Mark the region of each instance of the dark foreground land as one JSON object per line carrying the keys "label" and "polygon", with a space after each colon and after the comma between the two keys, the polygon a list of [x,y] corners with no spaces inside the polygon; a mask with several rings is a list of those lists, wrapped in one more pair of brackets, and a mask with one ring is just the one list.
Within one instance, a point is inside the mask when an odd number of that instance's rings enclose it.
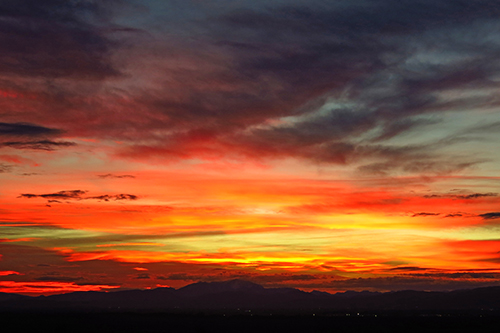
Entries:
{"label": "dark foreground land", "polygon": [[36,332],[40,331],[53,332],[162,332],[330,332],[334,333],[355,332],[424,332],[428,333],[439,332],[500,332],[500,316],[457,314],[445,315],[397,314],[361,315],[343,316],[339,314],[333,315],[240,315],[225,316],[220,314],[197,314],[126,313],[10,313],[4,313],[0,315],[2,332]]}
{"label": "dark foreground land", "polygon": [[131,332],[273,332],[340,333],[353,332],[388,333],[423,332],[427,333],[440,332],[485,332],[500,333],[500,287],[492,287],[444,292],[402,291],[384,293],[372,292],[350,292],[330,294],[317,291],[307,292],[291,288],[266,288],[248,281],[232,280],[227,282],[195,283],[176,290],[172,288],[159,288],[148,290],[131,290],[111,292],[80,292],[48,296],[30,297],[23,295],[0,293],[0,332],[83,332],[87,333],[110,332],[126,333]]}

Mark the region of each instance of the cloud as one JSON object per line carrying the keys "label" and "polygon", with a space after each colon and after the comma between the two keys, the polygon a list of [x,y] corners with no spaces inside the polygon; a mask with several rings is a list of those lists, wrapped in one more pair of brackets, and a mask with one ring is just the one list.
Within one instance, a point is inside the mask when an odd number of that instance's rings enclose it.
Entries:
{"label": "cloud", "polygon": [[0,164],[0,173],[6,173],[11,171],[12,170],[12,166],[7,164],[1,163]]}
{"label": "cloud", "polygon": [[416,213],[411,216],[412,217],[420,217],[437,216],[441,214],[439,213],[435,213],[423,212],[419,212],[421,213]]}
{"label": "cloud", "polygon": [[[69,263],[63,253],[54,250],[50,250],[35,246],[21,245],[9,243],[0,243],[0,253],[2,260],[0,260],[0,271],[9,270],[18,272],[19,274],[8,276],[8,280],[13,284],[18,284],[20,288],[18,292],[24,292],[31,287],[26,287],[22,288],[23,284],[27,284],[54,287],[53,293],[61,293],[65,291],[85,291],[87,286],[98,285],[117,286],[117,281],[122,285],[127,285],[129,280],[122,278],[136,273],[132,267],[111,261],[89,261],[74,263],[76,262]],[[73,287],[66,290],[62,284],[60,289],[57,283],[67,283],[74,282]],[[31,292],[41,294],[48,293],[49,290],[34,290]],[[0,285],[0,289],[4,288],[4,285]],[[95,288],[96,291],[102,288]]]}
{"label": "cloud", "polygon": [[92,80],[118,75],[118,71],[110,63],[108,54],[113,44],[105,35],[97,24],[89,23],[93,22],[106,23],[105,5],[116,5],[119,1],[106,1],[102,2],[86,1],[51,0],[46,1],[28,0],[22,0],[17,3],[1,2],[0,9],[4,18],[0,24],[0,47],[3,51],[0,57],[0,74],[4,76],[8,75],[12,76],[52,78],[74,78]]}
{"label": "cloud", "polygon": [[[8,123],[2,122],[0,125],[0,147],[8,147],[18,149],[26,149],[37,150],[52,151],[58,148],[68,147],[77,145],[73,142],[63,141],[55,141],[48,138],[59,136],[63,134],[63,131],[59,129],[51,128],[29,123]],[[13,138],[16,141],[12,141]]]}
{"label": "cloud", "polygon": [[[201,38],[180,38],[173,33],[161,40],[132,36],[125,52],[116,54],[116,42],[106,32],[114,19],[108,4],[86,2],[76,6],[70,2],[59,1],[39,2],[25,0],[26,9],[4,4],[5,12],[16,22],[21,46],[32,32],[22,21],[29,21],[42,32],[51,32],[34,44],[19,66],[29,62],[36,70],[19,72],[21,77],[71,78],[76,84],[51,81],[50,87],[16,85],[32,91],[38,100],[30,101],[28,110],[40,110],[14,119],[53,125],[75,136],[119,140],[117,156],[145,160],[160,159],[166,163],[180,159],[253,159],[262,160],[296,158],[310,163],[348,165],[362,174],[385,176],[395,174],[449,174],[475,167],[485,160],[475,156],[453,156],[421,131],[447,128],[441,116],[458,110],[488,107],[488,98],[478,101],[464,93],[451,94],[445,100],[441,93],[450,90],[495,86],[491,79],[498,71],[487,59],[497,59],[496,41],[489,41],[488,24],[495,32],[494,13],[486,1],[475,1],[473,6],[460,1],[377,1],[367,6],[307,3],[302,5],[269,4],[265,7],[254,6],[222,12],[215,11],[196,20],[196,27],[204,32]],[[11,148],[47,150],[69,147],[71,142],[52,140],[8,140]],[[129,75],[106,83],[105,87],[89,87],[83,81],[109,78],[121,71]],[[71,58],[67,52],[52,52],[53,42],[42,47],[40,42],[49,37],[77,55]],[[42,54],[58,54],[59,64],[42,58]],[[420,139],[415,142],[405,141],[409,133]],[[471,39],[464,31],[473,31],[480,37]],[[55,38],[56,26],[66,38]],[[75,59],[82,59],[82,66],[72,66]],[[27,106],[13,98],[15,105]]]}
{"label": "cloud", "polygon": [[452,214],[448,214],[443,217],[447,218],[461,217],[465,214],[459,213],[450,213]]}
{"label": "cloud", "polygon": [[490,213],[479,214],[479,216],[483,218],[485,220],[489,220],[500,219],[500,212],[488,212]]}
{"label": "cloud", "polygon": [[[406,290],[413,290],[436,291],[466,289],[490,286],[499,286],[498,279],[486,279],[486,282],[482,277],[476,278],[472,277],[468,278],[465,276],[460,277],[428,276],[412,276],[415,274],[406,275],[388,277],[364,278],[332,281],[323,285],[323,288],[327,286],[332,289],[351,290],[391,291]],[[315,286],[320,288],[320,285]]]}
{"label": "cloud", "polygon": [[415,273],[409,274],[409,276],[420,277],[446,278],[449,279],[480,279],[493,280],[500,281],[500,274],[493,271],[494,272],[458,272],[450,273],[446,272],[440,273]]}
{"label": "cloud", "polygon": [[5,221],[0,221],[0,227],[4,226],[23,227],[37,227],[42,228],[57,229],[61,228],[55,226],[44,224],[38,222],[18,221],[7,221],[3,220]]}
{"label": "cloud", "polygon": [[82,199],[82,195],[83,195],[88,191],[78,190],[71,190],[69,191],[60,191],[56,193],[42,194],[28,194],[30,193],[22,194],[18,197],[20,198],[37,198],[37,197],[49,199]]}
{"label": "cloud", "polygon": [[423,197],[428,199],[439,198],[443,198],[462,199],[467,200],[488,197],[494,197],[498,196],[498,193],[495,193],[489,192],[487,193],[477,193],[461,195],[451,194],[442,194],[444,195],[439,194],[425,195]]}
{"label": "cloud", "polygon": [[80,277],[59,276],[57,275],[46,275],[48,276],[43,276],[37,277],[33,280],[40,281],[45,281],[64,282],[75,282],[83,279]]}
{"label": "cloud", "polygon": [[[462,74],[454,65],[437,68],[429,63],[424,75],[420,77],[412,72],[394,68],[392,78],[384,72],[393,66],[381,59],[388,54],[404,59],[405,49],[413,46],[410,42],[426,43],[426,37],[419,32],[428,29],[436,29],[444,24],[438,17],[461,13],[474,20],[490,16],[483,2],[469,12],[460,5],[442,1],[440,5],[427,1],[419,1],[418,5],[408,2],[381,1],[369,8],[350,6],[319,11],[310,8],[290,6],[261,11],[242,11],[225,16],[221,22],[232,27],[224,36],[229,39],[241,37],[233,31],[252,32],[245,43],[227,43],[240,61],[240,71],[251,73],[254,78],[271,77],[279,82],[286,82],[290,93],[300,89],[313,90],[305,84],[324,85],[333,96],[342,91],[347,98],[330,98],[337,105],[318,114],[295,119],[291,122],[247,131],[244,136],[238,136],[232,151],[242,147],[247,156],[298,157],[326,163],[349,164],[362,160],[375,158],[382,161],[362,166],[364,172],[385,173],[396,169],[411,173],[417,173],[427,170],[445,173],[454,172],[470,167],[479,162],[467,160],[444,159],[433,152],[439,147],[427,144],[419,146],[375,145],[358,140],[372,131],[378,132],[369,141],[385,141],[423,126],[439,124],[439,119],[424,118],[425,114],[437,111],[444,106],[432,95],[437,91],[460,86],[467,82],[482,81],[487,84],[486,72],[475,64]],[[394,38],[399,44],[378,44],[382,38]],[[462,26],[461,20],[449,20],[446,25],[452,28]],[[428,9],[434,14],[423,18],[415,14]],[[397,36],[408,36],[407,43]],[[326,35],[339,37],[326,40]],[[294,49],[287,48],[288,43],[294,45]],[[241,56],[238,50],[246,54]]]}
{"label": "cloud", "polygon": [[29,137],[52,136],[56,136],[62,134],[62,131],[58,129],[50,128],[28,123],[10,123],[0,122],[0,136],[19,137]]}
{"label": "cloud", "polygon": [[71,190],[67,191],[60,191],[55,193],[41,194],[34,194],[28,193],[20,194],[17,198],[29,198],[27,199],[35,198],[39,198],[52,199],[47,202],[52,203],[61,203],[57,200],[98,200],[107,201],[114,200],[112,201],[131,200],[137,200],[138,196],[130,194],[103,195],[97,196],[91,196],[83,197],[89,191],[79,190]]}
{"label": "cloud", "polygon": [[493,197],[498,196],[498,193],[475,193],[473,194],[461,196],[457,196],[457,198],[466,199],[472,199],[484,197]]}
{"label": "cloud", "polygon": [[56,148],[60,148],[74,146],[77,144],[73,142],[61,141],[41,140],[39,141],[27,141],[23,142],[19,141],[15,142],[5,142],[0,144],[0,146],[9,147],[19,149],[28,149],[35,150],[52,151],[56,149]]}
{"label": "cloud", "polygon": [[160,275],[155,278],[160,280],[181,281],[191,282],[196,281],[214,282],[225,281],[232,279],[242,279],[263,285],[276,283],[289,282],[299,282],[313,281],[338,278],[333,275],[326,276],[319,274],[296,274],[288,273],[266,274],[249,272],[235,271],[229,271],[219,272],[215,271],[215,272],[205,274],[181,273],[175,273],[164,276]]}
{"label": "cloud", "polygon": [[83,199],[93,199],[106,201],[115,200],[113,201],[126,200],[137,200],[138,198],[138,196],[130,194],[120,194],[116,195],[104,195],[93,197],[87,197]]}
{"label": "cloud", "polygon": [[[449,213],[443,216],[445,218],[449,218],[468,217],[473,217],[477,215],[470,213],[456,212],[458,213]],[[423,212],[419,212],[421,213],[416,213],[411,216],[412,217],[422,217],[437,216],[445,214],[443,213],[435,213]]]}
{"label": "cloud", "polygon": [[[351,31],[355,33],[394,35],[405,35],[412,32],[418,32],[424,29],[434,29],[440,26],[463,24],[478,19],[495,18],[498,13],[497,8],[492,8],[491,3],[485,0],[465,1],[459,1],[443,0],[439,1],[421,0],[414,1],[408,0],[399,1],[395,0],[383,0],[372,3],[368,7],[356,5],[347,1],[343,2],[337,6],[319,7],[315,10],[302,6],[267,7],[264,11],[259,12],[249,10],[230,13],[225,19],[234,27],[259,28],[284,30],[308,34],[320,31],[327,31],[333,34],[345,33]],[[316,24],[310,26],[303,23],[316,21]],[[443,16],[447,17],[446,21],[441,20]],[[318,9],[327,9],[322,11]]]}
{"label": "cloud", "polygon": [[400,267],[395,267],[388,270],[391,271],[424,271],[428,269],[429,268],[425,268],[413,266],[402,266]]}
{"label": "cloud", "polygon": [[38,166],[38,164],[32,160],[18,155],[0,155],[0,161],[3,161],[18,164],[16,165],[28,164],[32,166]]}
{"label": "cloud", "polygon": [[119,178],[117,179],[126,178],[136,178],[135,176],[131,175],[122,175],[108,174],[104,174],[102,175],[98,175],[99,178]]}
{"label": "cloud", "polygon": [[[53,80],[50,87],[16,83],[15,87],[29,91],[37,97],[27,105],[38,112],[20,117],[33,122],[48,119],[73,135],[92,138],[120,140],[117,156],[145,160],[158,159],[167,162],[179,159],[272,159],[295,158],[317,163],[352,165],[361,173],[375,175],[428,173],[441,174],[455,173],[478,165],[485,160],[475,156],[456,156],[441,151],[447,147],[432,136],[414,135],[416,143],[398,139],[430,129],[446,129],[445,116],[451,112],[487,108],[497,102],[490,96],[479,98],[462,93],[442,95],[449,90],[496,87],[493,78],[499,70],[493,64],[500,52],[494,37],[498,12],[486,1],[408,1],[382,0],[363,7],[352,3],[286,5],[275,3],[262,7],[242,2],[229,11],[202,13],[186,5],[200,16],[191,24],[204,33],[196,38],[185,38],[191,31],[178,28],[162,39],[133,35],[122,44],[112,37],[111,30],[124,32],[135,29],[113,26],[114,12],[111,8],[125,6],[124,2],[84,2],[23,0],[24,8],[6,4],[1,7],[11,20],[6,20],[0,28],[17,34],[6,34],[0,40],[6,45],[4,59],[22,59],[12,68],[0,65],[0,70],[20,77],[71,78],[71,83]],[[64,147],[63,140],[60,145],[33,145],[40,140],[16,146],[40,149]],[[86,81],[115,77],[121,72],[127,74],[98,87]],[[12,98],[12,104],[26,107],[26,103]],[[9,140],[13,147],[21,140]],[[113,52],[122,46],[126,52]]]}

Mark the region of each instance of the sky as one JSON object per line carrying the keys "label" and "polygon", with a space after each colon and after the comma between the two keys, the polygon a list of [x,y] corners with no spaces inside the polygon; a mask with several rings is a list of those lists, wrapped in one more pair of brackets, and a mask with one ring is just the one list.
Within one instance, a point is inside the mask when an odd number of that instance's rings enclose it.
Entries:
{"label": "sky", "polygon": [[108,291],[134,288],[179,287],[199,281],[249,280],[267,287],[286,287],[333,292],[349,290],[448,290],[500,285],[500,63],[500,2],[488,0],[164,0],[0,0],[0,283],[0,292],[44,295],[87,290]]}

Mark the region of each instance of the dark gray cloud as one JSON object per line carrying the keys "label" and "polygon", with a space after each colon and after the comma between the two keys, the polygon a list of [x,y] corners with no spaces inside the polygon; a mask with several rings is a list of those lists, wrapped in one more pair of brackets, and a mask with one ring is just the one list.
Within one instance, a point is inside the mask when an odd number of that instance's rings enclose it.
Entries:
{"label": "dark gray cloud", "polygon": [[104,1],[100,2],[88,1],[53,0],[21,0],[16,2],[2,1],[0,5],[0,12],[3,18],[0,22],[0,47],[2,51],[0,58],[0,73],[4,75],[51,78],[67,77],[82,79],[100,79],[118,74],[117,70],[113,67],[108,59],[108,55],[112,44],[96,23],[101,23],[107,19],[106,7],[118,1]]}
{"label": "dark gray cloud", "polygon": [[82,195],[83,195],[88,191],[78,190],[71,190],[67,191],[60,191],[55,193],[43,194],[30,194],[28,193],[22,194],[18,197],[20,198],[35,198],[40,197],[38,198],[55,199],[82,199]]}
{"label": "dark gray cloud", "polygon": [[498,193],[475,193],[473,194],[460,196],[456,196],[459,198],[464,199],[472,199],[484,197],[493,197],[498,196]]}
{"label": "dark gray cloud", "polygon": [[50,203],[60,203],[59,199],[60,200],[97,200],[108,201],[133,200],[137,200],[138,196],[130,194],[103,195],[97,196],[83,196],[89,191],[79,190],[71,190],[67,191],[60,191],[55,193],[41,194],[36,194],[26,193],[22,194],[17,198],[27,198],[29,199],[34,198],[38,198],[51,199],[47,201]]}
{"label": "dark gray cloud", "polygon": [[77,144],[73,142],[63,141],[41,140],[39,141],[16,141],[4,142],[0,144],[0,146],[9,147],[17,149],[28,149],[33,150],[52,151],[58,148],[62,148],[67,147],[74,146]]}
{"label": "dark gray cloud", "polygon": [[[454,89],[497,87],[498,83],[493,78],[500,73],[500,46],[497,40],[499,10],[491,1],[413,0],[384,0],[359,3],[348,1],[325,3],[305,2],[301,5],[284,5],[280,2],[247,6],[244,1],[222,12],[210,10],[187,23],[194,30],[172,31],[165,42],[159,38],[137,38],[112,64],[110,56],[116,45],[104,31],[136,31],[130,28],[113,26],[113,5],[120,7],[124,3],[115,1],[45,1],[23,0],[22,5],[3,3],[0,7],[6,18],[0,25],[0,45],[4,51],[0,57],[0,73],[24,77],[69,78],[82,81],[108,78],[118,74],[118,67],[134,76],[144,66],[144,78],[133,79],[103,92],[96,88],[58,84],[39,90],[43,101],[50,101],[50,110],[44,110],[57,125],[79,135],[124,141],[118,156],[174,159],[227,157],[276,158],[299,158],[319,163],[354,164],[361,173],[385,175],[393,172],[446,174],[471,168],[485,161],[474,156],[450,156],[439,151],[459,141],[438,144],[434,138],[413,145],[396,140],[407,134],[423,133],[428,127],[444,129],[447,125],[441,118],[441,113],[486,108],[499,102],[496,98],[462,94],[445,98],[439,94]],[[62,147],[69,143],[43,145],[37,139],[23,144],[10,139],[11,147],[43,149]],[[148,82],[145,89],[128,83],[143,79]],[[170,23],[158,20],[156,26]],[[147,63],[154,63],[153,69],[147,67]],[[162,77],[153,82],[149,77]]]}
{"label": "dark gray cloud", "polygon": [[[405,275],[390,277],[368,278],[350,279],[330,282],[323,284],[323,288],[327,286],[335,290],[336,288],[346,290],[361,290],[384,291],[411,290],[441,291],[446,290],[451,290],[475,288],[489,286],[495,286],[500,285],[499,279],[487,279],[486,281],[482,278],[458,278],[458,277],[446,279],[442,277],[418,276],[412,276],[415,274]],[[320,283],[317,287],[321,287]]]}
{"label": "dark gray cloud", "polygon": [[37,281],[41,281],[60,282],[73,282],[77,281],[82,280],[82,277],[58,276],[60,275],[52,274],[54,275],[50,275],[37,277],[33,280]]}
{"label": "dark gray cloud", "polygon": [[34,124],[26,123],[10,123],[0,122],[0,136],[17,137],[33,137],[54,136],[62,134],[62,131],[58,129],[50,128]]}
{"label": "dark gray cloud", "polygon": [[422,212],[418,212],[420,213],[416,213],[411,216],[414,217],[421,217],[436,216],[440,215],[440,213],[436,213]]}
{"label": "dark gray cloud", "polygon": [[[485,52],[476,52],[465,60],[443,55],[448,54],[460,55],[464,49],[472,50],[475,41],[463,40],[461,30],[472,24],[481,25],[494,20],[498,12],[485,1],[470,3],[446,1],[380,1],[366,6],[344,5],[318,9],[312,5],[276,7],[235,11],[220,17],[209,26],[215,45],[232,58],[226,72],[220,74],[226,81],[234,83],[235,90],[211,91],[209,97],[202,91],[193,91],[189,102],[183,103],[159,99],[154,106],[170,115],[169,119],[185,129],[156,144],[133,146],[122,155],[151,155],[187,158],[199,153],[220,156],[227,153],[255,158],[298,157],[322,163],[350,164],[361,163],[360,172],[386,174],[396,170],[408,173],[426,172],[440,174],[461,171],[484,161],[470,157],[443,156],[438,150],[445,146],[436,142],[408,145],[387,142],[398,136],[412,131],[425,130],[424,126],[442,126],[439,116],[427,117],[445,110],[477,106],[479,101],[452,100],[444,102],[435,93],[452,88],[496,86],[489,78],[493,69],[483,60],[500,54],[494,45],[477,45]],[[293,121],[253,128],[251,126],[285,116],[298,116]],[[413,61],[412,56],[425,55],[428,49],[435,49],[439,41],[438,52],[432,55],[435,59]],[[318,113],[313,113],[327,101],[333,101],[335,105]],[[258,90],[254,86],[270,88]],[[362,163],[366,160],[376,160],[370,163]],[[220,80],[217,76],[206,79]]]}
{"label": "dark gray cloud", "polygon": [[68,147],[76,145],[74,142],[62,141],[55,141],[50,138],[62,135],[64,131],[54,128],[47,127],[29,123],[12,123],[0,122],[0,148],[7,147],[18,149],[40,150],[47,151],[52,151],[59,148]]}
{"label": "dark gray cloud", "polygon": [[[363,6],[347,1],[340,1],[336,6],[332,4],[328,10],[319,11],[326,7],[320,7],[316,9],[305,6],[286,6],[278,8],[269,7],[264,11],[259,12],[248,10],[235,12],[225,17],[226,21],[235,27],[242,27],[254,29],[265,27],[271,30],[283,30],[307,34],[327,31],[333,34],[348,34],[357,35],[361,33],[368,34],[389,34],[402,35],[427,29],[435,29],[440,26],[466,24],[478,19],[495,19],[500,13],[499,7],[486,0],[464,1],[442,0],[438,1],[424,0],[383,0],[366,2]],[[310,25],[305,23],[315,22]]]}
{"label": "dark gray cloud", "polygon": [[486,193],[476,193],[459,195],[455,194],[439,194],[425,195],[422,197],[430,199],[435,198],[444,198],[461,199],[465,199],[465,200],[481,198],[488,197],[494,197],[498,196],[498,193],[495,193],[490,192]]}
{"label": "dark gray cloud", "polygon": [[130,194],[120,194],[116,195],[104,195],[92,197],[87,197],[83,199],[93,199],[107,201],[114,200],[112,201],[127,200],[137,200],[138,198],[138,196]]}
{"label": "dark gray cloud", "polygon": [[[273,126],[254,130],[236,142],[248,148],[246,153],[265,154],[275,157],[293,156],[331,163],[346,164],[378,154],[378,162],[361,167],[362,171],[384,173],[394,169],[394,161],[400,170],[410,172],[429,170],[438,173],[447,173],[471,167],[481,161],[465,160],[457,162],[446,160],[433,152],[439,147],[423,144],[416,153],[415,147],[398,147],[400,152],[387,153],[391,146],[381,147],[367,143],[359,144],[359,136],[374,130],[378,131],[369,141],[385,141],[423,126],[439,124],[439,118],[422,118],[423,115],[460,107],[464,100],[441,102],[434,94],[439,91],[467,86],[495,86],[490,80],[491,70],[484,62],[484,57],[493,57],[500,51],[493,46],[484,50],[486,55],[477,53],[466,62],[441,59],[445,53],[460,54],[463,48],[471,48],[457,34],[470,24],[481,24],[491,21],[500,13],[486,1],[463,2],[443,1],[380,1],[366,6],[341,6],[318,10],[304,6],[237,11],[222,17],[221,24],[232,28],[216,32],[226,48],[237,55],[239,70],[257,80],[262,77],[271,77],[285,86],[287,93],[297,96],[308,90],[309,97],[326,92],[341,104],[352,104],[347,108],[333,108],[318,116],[308,117],[290,124]],[[435,38],[425,32],[434,30],[438,36],[453,35],[453,40],[443,41],[436,56],[437,66],[431,61],[417,63],[418,69],[405,64],[415,52],[424,51],[428,47],[435,47]],[[337,98],[342,91],[344,100]]]}
{"label": "dark gray cloud", "polygon": [[98,175],[99,178],[119,178],[117,179],[126,178],[136,178],[135,176],[131,175],[124,175],[108,174],[104,174],[102,175]]}
{"label": "dark gray cloud", "polygon": [[[372,88],[375,83],[387,86],[386,78],[397,84],[394,88],[398,89],[391,94],[386,92],[382,95],[371,95],[369,100],[374,107],[385,106],[376,111],[378,115],[398,115],[399,111],[424,109],[437,101],[429,96],[419,95],[423,91],[446,88],[464,84],[464,80],[484,80],[486,73],[479,63],[473,62],[476,66],[461,68],[442,66],[427,67],[424,75],[405,71],[404,67],[392,73],[392,78],[381,72],[408,59],[407,48],[416,46],[408,43],[426,38],[424,32],[450,30],[467,26],[472,23],[494,20],[500,14],[497,8],[486,1],[458,2],[449,0],[431,1],[406,1],[382,0],[362,6],[357,4],[318,8],[303,6],[270,7],[266,10],[244,10],[231,13],[221,18],[223,31],[217,31],[218,36],[236,50],[242,49],[246,56],[240,55],[242,69],[248,68],[255,76],[260,73],[271,73],[278,77],[289,78],[304,85],[324,80],[329,83],[330,88],[335,88],[334,82],[340,83],[339,78],[355,78],[364,80],[352,83],[358,89]],[[455,45],[457,41],[453,40],[455,44],[449,47],[460,48],[461,44]],[[389,56],[393,58],[393,62],[387,61]],[[444,51],[449,44],[441,46]],[[366,78],[365,74],[376,74]],[[325,75],[315,75],[322,71]],[[406,97],[400,95],[407,92]]]}
{"label": "dark gray cloud", "polygon": [[427,268],[425,268],[413,266],[402,266],[400,267],[395,267],[388,270],[391,271],[424,271],[429,269]]}
{"label": "dark gray cloud", "polygon": [[488,212],[490,213],[479,214],[479,216],[483,218],[485,220],[489,220],[500,219],[500,212]]}
{"label": "dark gray cloud", "polygon": [[447,218],[461,217],[465,214],[459,213],[450,213],[452,214],[448,214],[443,217]]}
{"label": "dark gray cloud", "polygon": [[166,276],[160,275],[155,278],[160,280],[193,281],[218,282],[233,279],[242,279],[264,285],[272,283],[279,283],[287,281],[290,282],[296,281],[296,282],[320,280],[336,277],[332,275],[328,276],[311,274],[292,274],[288,273],[266,274],[258,274],[249,272],[235,271],[225,271],[222,273],[201,274],[185,273],[174,273]]}
{"label": "dark gray cloud", "polygon": [[408,276],[421,277],[443,278],[452,279],[484,279],[495,280],[500,281],[500,274],[493,272],[464,272],[448,273],[445,272],[441,273],[416,273],[408,274]]}

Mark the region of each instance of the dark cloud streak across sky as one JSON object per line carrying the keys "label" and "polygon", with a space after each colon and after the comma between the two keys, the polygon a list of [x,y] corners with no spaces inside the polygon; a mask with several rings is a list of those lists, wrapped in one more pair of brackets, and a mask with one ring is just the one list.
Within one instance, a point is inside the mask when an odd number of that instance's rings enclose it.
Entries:
{"label": "dark cloud streak across sky", "polygon": [[135,195],[129,194],[115,194],[111,195],[107,194],[98,196],[83,196],[89,191],[79,190],[71,190],[67,191],[60,191],[55,193],[41,194],[36,194],[24,193],[19,195],[19,198],[29,198],[27,199],[35,198],[39,198],[50,199],[49,202],[60,202],[57,200],[90,200],[111,201],[132,200],[136,200],[139,198]]}

